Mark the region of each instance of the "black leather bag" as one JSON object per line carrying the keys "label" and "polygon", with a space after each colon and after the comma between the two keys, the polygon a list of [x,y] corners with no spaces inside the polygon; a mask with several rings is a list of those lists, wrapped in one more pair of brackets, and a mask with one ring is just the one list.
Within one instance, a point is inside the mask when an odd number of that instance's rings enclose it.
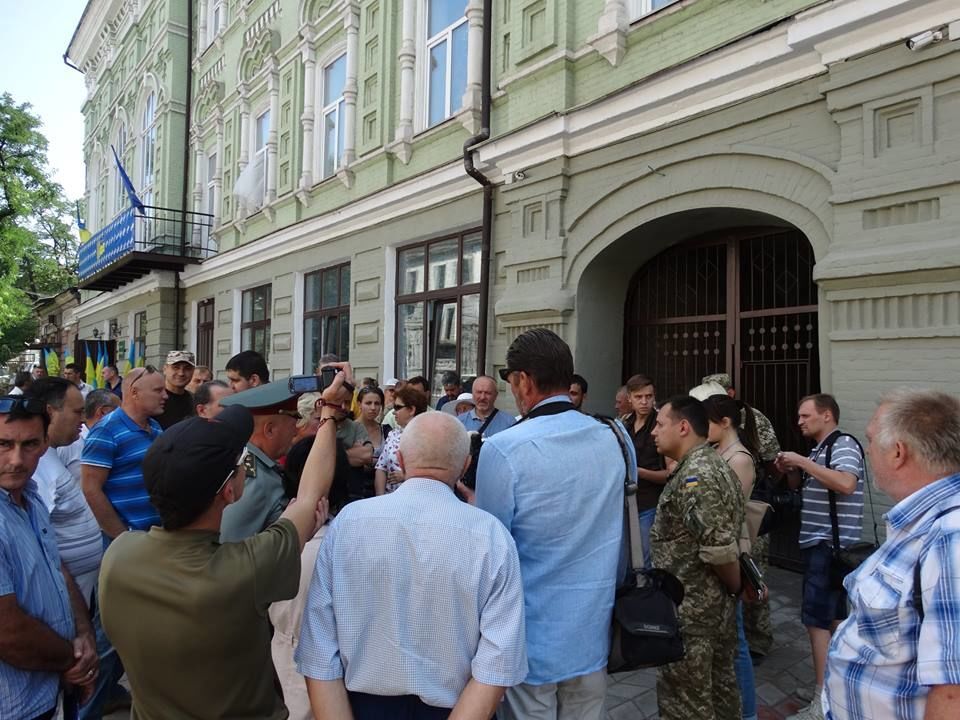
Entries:
{"label": "black leather bag", "polygon": [[[854,543],[845,548],[841,548],[840,540],[836,493],[828,489],[832,535],[832,545],[833,551],[829,574],[829,585],[834,590],[844,590],[843,582],[847,575],[855,571],[878,547],[876,525],[874,525],[875,542],[866,541]],[[827,440],[825,466],[829,469],[832,458],[833,445],[839,437],[846,435],[856,441],[861,453],[861,457],[865,459],[865,455],[862,447],[855,437],[835,430]],[[863,481],[865,486],[869,486],[866,476]]]}
{"label": "black leather bag", "polygon": [[611,642],[607,668],[609,674],[663,665],[683,659],[685,651],[680,630],[678,607],[683,600],[684,588],[680,580],[666,570],[657,569],[645,570],[636,496],[637,485],[631,481],[630,455],[620,429],[614,419],[599,418],[612,429],[620,445],[626,467],[624,511],[625,527],[630,543],[631,570],[616,594],[611,624]]}

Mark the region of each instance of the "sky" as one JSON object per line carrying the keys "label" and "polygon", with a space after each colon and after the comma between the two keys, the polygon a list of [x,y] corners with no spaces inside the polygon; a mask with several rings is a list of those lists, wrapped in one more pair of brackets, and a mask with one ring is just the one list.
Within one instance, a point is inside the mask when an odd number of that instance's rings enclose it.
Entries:
{"label": "sky", "polygon": [[83,139],[84,126],[81,107],[86,97],[86,89],[83,75],[65,65],[62,58],[85,7],[87,0],[0,0],[0,93],[9,92],[16,103],[30,102],[34,114],[39,116],[43,124],[41,130],[49,141],[48,160],[53,176],[64,188],[68,199],[74,200],[82,197],[84,190]]}

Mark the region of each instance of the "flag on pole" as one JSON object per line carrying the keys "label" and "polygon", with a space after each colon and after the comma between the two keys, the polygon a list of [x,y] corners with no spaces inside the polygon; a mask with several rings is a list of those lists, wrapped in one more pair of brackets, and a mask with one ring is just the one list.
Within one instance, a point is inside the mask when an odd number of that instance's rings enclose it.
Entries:
{"label": "flag on pole", "polygon": [[143,203],[139,198],[130,179],[125,170],[113,145],[110,146],[118,169],[119,175],[131,204],[141,215],[145,215],[145,211]]}
{"label": "flag on pole", "polygon": [[75,362],[72,350],[68,348],[64,351],[63,362],[64,366]]}
{"label": "flag on pole", "polygon": [[96,387],[101,388],[107,387],[103,375],[104,368],[108,363],[108,356],[106,350],[106,343],[98,342],[97,347],[96,376]]}
{"label": "flag on pole", "polygon": [[42,365],[46,368],[48,376],[53,377],[58,377],[60,374],[60,364],[57,352],[49,348],[44,348],[42,351]]}
{"label": "flag on pole", "polygon": [[79,200],[76,203],[76,218],[79,231],[79,238],[81,245],[90,239],[91,235],[90,231],[86,229],[85,223],[81,218]]}
{"label": "flag on pole", "polygon": [[85,343],[86,356],[85,373],[87,381],[94,389],[98,388],[96,377],[96,367],[90,349],[89,344]]}
{"label": "flag on pole", "polygon": [[130,372],[136,365],[136,346],[131,337],[129,346],[124,374]]}

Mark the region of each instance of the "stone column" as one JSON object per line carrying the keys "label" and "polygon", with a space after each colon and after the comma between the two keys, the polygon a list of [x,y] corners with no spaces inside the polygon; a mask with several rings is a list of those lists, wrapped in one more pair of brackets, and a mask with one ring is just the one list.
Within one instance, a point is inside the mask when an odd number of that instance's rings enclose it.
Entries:
{"label": "stone column", "polygon": [[299,186],[301,190],[307,191],[313,186],[314,145],[316,78],[316,57],[314,49],[305,42],[301,47],[304,66],[304,107],[300,118],[302,129],[302,169]]}
{"label": "stone column", "polygon": [[466,15],[468,22],[467,77],[466,89],[461,102],[461,110],[464,114],[464,124],[469,132],[476,133],[479,129],[482,86],[483,24],[483,5],[482,0],[469,0],[466,10]]}
{"label": "stone column", "polygon": [[[238,179],[249,162],[250,134],[250,109],[248,95],[248,89],[245,84],[241,84],[239,88],[239,92],[241,100],[240,105],[240,146],[238,160]],[[246,213],[246,202],[240,202],[238,201],[234,203],[235,217],[243,217]]]}
{"label": "stone column", "polygon": [[277,192],[277,160],[279,113],[279,74],[274,62],[269,75],[268,84],[270,115],[270,124],[267,145],[267,155],[265,169],[267,174],[266,183],[266,195],[265,203],[269,204],[276,200]]}
{"label": "stone column", "polygon": [[224,129],[222,116],[218,113],[216,120],[216,158],[215,176],[213,186],[214,199],[213,206],[213,214],[214,216],[213,223],[214,228],[218,225],[222,210],[223,163],[224,143]]}
{"label": "stone column", "polygon": [[402,35],[401,47],[398,56],[400,67],[400,115],[395,137],[391,150],[405,164],[409,162],[413,135],[416,47],[416,0],[403,0]]}

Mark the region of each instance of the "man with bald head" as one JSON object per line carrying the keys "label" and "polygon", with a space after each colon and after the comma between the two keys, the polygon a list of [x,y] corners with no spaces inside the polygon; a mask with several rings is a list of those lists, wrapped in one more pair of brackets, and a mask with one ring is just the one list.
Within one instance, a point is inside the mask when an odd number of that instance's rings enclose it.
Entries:
{"label": "man with bald head", "polygon": [[460,422],[448,414],[436,412],[419,415],[404,428],[398,456],[407,479],[395,492],[350,504],[339,513],[324,537],[308,597],[297,654],[298,671],[306,677],[313,711],[320,718],[352,717],[356,720],[423,719],[447,718],[453,711],[459,718],[490,718],[507,688],[522,682],[527,672],[522,586],[516,546],[505,528],[492,516],[458,500],[453,489],[469,461],[469,436]]}
{"label": "man with bald head", "polygon": [[471,410],[457,417],[467,430],[477,432],[485,439],[512,426],[516,422],[508,413],[500,412],[495,406],[498,395],[497,383],[491,376],[478,376],[472,383],[472,393],[475,407]]}

